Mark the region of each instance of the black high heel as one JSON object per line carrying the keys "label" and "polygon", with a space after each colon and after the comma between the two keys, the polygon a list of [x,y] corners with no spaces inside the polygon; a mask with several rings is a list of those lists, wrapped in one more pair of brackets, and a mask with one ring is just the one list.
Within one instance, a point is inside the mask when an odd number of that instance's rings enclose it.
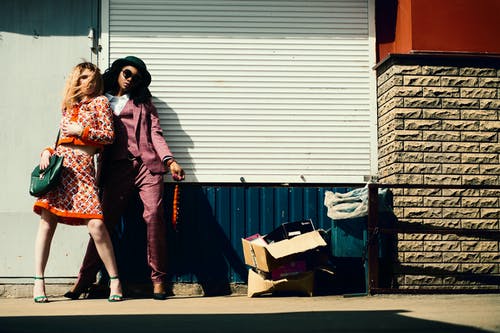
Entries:
{"label": "black high heel", "polygon": [[165,290],[165,287],[163,283],[153,283],[153,299],[156,300],[164,300],[167,298],[167,294]]}
{"label": "black high heel", "polygon": [[91,286],[81,287],[78,286],[74,288],[76,290],[66,292],[63,296],[72,300],[76,300],[80,298],[81,294],[88,295]]}

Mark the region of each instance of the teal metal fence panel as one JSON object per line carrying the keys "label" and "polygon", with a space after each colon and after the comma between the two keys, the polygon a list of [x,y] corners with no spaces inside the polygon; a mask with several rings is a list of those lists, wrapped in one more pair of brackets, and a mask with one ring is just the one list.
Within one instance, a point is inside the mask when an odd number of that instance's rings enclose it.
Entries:
{"label": "teal metal fence panel", "polygon": [[[329,190],[344,192],[350,188],[308,187],[234,186],[206,186],[191,184],[180,184],[180,204],[179,219],[175,230],[171,222],[173,193],[174,184],[165,184],[165,209],[168,227],[167,233],[169,257],[169,272],[173,281],[190,283],[195,282],[200,283],[204,289],[216,292],[231,282],[246,282],[247,268],[244,263],[240,239],[256,233],[266,234],[283,223],[311,219],[316,228],[330,229],[331,221],[326,214],[326,208],[323,204],[325,191]],[[145,255],[145,232],[140,213],[142,208],[137,198],[128,211],[120,228],[118,253],[119,261],[124,266],[137,265],[137,254]],[[147,272],[147,265],[144,258],[136,267],[123,270],[130,280],[146,279],[148,274],[137,269],[138,266]],[[135,258],[136,263],[131,262],[130,257]]]}

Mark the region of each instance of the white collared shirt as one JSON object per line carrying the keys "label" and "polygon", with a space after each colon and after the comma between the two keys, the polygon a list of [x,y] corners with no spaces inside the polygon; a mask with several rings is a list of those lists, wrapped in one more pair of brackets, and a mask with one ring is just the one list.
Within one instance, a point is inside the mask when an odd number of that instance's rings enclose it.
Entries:
{"label": "white collared shirt", "polygon": [[114,96],[108,93],[105,93],[105,95],[108,99],[110,104],[110,106],[113,111],[115,115],[119,115],[123,109],[130,98],[129,94],[127,94],[120,96]]}

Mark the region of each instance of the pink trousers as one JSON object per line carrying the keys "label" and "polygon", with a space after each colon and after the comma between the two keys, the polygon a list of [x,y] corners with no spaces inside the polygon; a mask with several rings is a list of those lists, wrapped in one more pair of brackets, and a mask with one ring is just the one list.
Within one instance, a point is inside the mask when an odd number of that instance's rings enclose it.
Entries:
{"label": "pink trousers", "polygon": [[[136,189],[144,206],[143,218],[147,227],[147,260],[151,270],[151,279],[153,283],[165,283],[166,271],[166,231],[163,202],[163,174],[152,174],[140,160],[117,160],[104,166],[101,177],[102,195],[102,206],[105,224],[111,233],[119,222],[132,195]],[[79,283],[86,285],[95,282],[96,274],[103,265],[97,252],[93,239],[90,238],[85,256],[79,274]]]}

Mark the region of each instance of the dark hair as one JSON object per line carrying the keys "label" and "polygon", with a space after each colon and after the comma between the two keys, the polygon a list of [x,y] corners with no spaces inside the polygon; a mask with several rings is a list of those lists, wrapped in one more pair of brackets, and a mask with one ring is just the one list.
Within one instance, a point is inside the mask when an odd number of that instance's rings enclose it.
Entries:
{"label": "dark hair", "polygon": [[[118,91],[118,75],[120,75],[122,68],[128,66],[114,63],[111,67],[106,70],[102,76],[104,84],[104,92],[109,92],[115,95]],[[131,86],[131,88],[128,92],[135,105],[143,104],[151,101],[152,94],[148,88],[143,81],[138,81],[137,83]]]}

